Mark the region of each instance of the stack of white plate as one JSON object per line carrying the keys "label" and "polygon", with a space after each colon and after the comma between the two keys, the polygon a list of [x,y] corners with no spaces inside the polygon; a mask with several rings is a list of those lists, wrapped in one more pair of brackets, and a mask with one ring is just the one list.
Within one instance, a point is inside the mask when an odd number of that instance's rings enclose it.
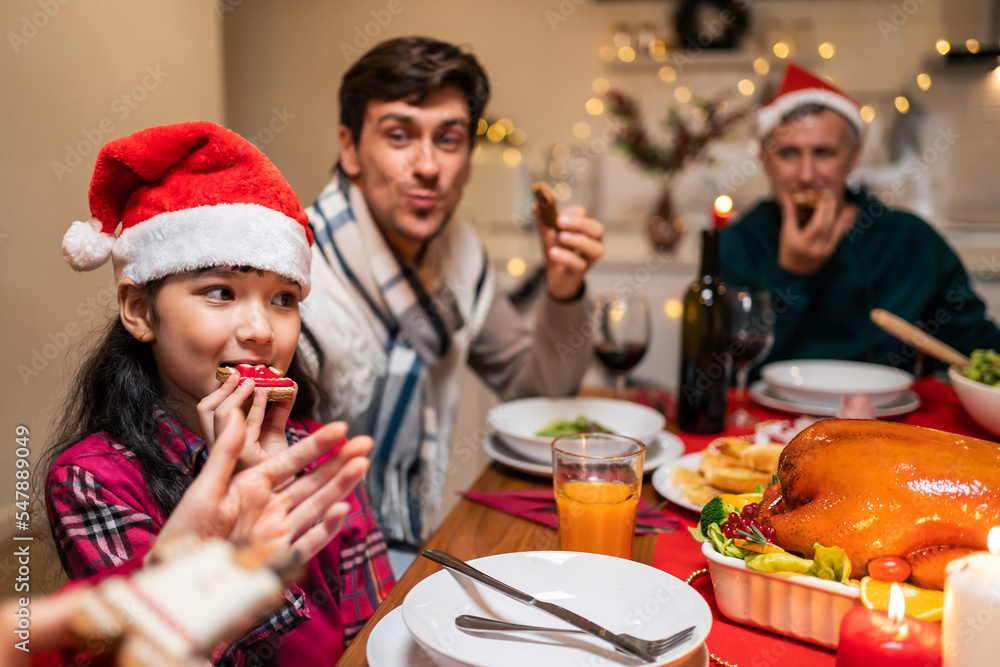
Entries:
{"label": "stack of white plate", "polygon": [[840,410],[842,397],[846,395],[866,395],[875,409],[875,416],[881,418],[905,414],[917,408],[921,402],[916,393],[910,390],[915,378],[909,373],[893,367],[860,362],[831,360],[790,360],[768,364],[761,369],[761,379],[750,387],[751,397],[762,406],[787,412],[823,416],[836,416]]}
{"label": "stack of white plate", "polygon": [[467,614],[526,624],[557,628],[572,628],[560,619],[520,603],[463,576],[442,569],[423,580],[408,593],[402,606],[387,614],[372,631],[365,648],[370,667],[498,667],[522,664],[543,664],[547,667],[564,667],[593,664],[670,667],[707,667],[710,659],[704,643],[712,624],[711,610],[700,594],[682,581],[658,569],[628,560],[586,553],[550,551],[501,554],[469,561],[474,567],[529,594],[571,610],[613,631],[650,639],[665,637],[692,625],[696,628],[691,638],[651,663],[641,663],[596,637],[584,634],[517,633],[498,637],[469,636],[456,628],[455,618]]}
{"label": "stack of white plate", "polygon": [[683,442],[675,435],[664,431],[665,419],[661,413],[651,408],[632,402],[608,398],[586,397],[572,397],[556,398],[536,397],[506,402],[491,409],[486,418],[492,435],[484,444],[484,451],[493,459],[524,472],[544,476],[552,476],[552,438],[535,435],[554,420],[574,420],[582,415],[617,434],[633,437],[646,445],[644,471],[649,472],[682,454],[684,450]]}

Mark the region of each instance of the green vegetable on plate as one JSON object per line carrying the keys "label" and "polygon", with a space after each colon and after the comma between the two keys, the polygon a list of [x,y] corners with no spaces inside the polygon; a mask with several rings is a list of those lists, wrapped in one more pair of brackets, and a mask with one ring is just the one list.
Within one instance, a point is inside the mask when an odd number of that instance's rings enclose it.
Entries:
{"label": "green vegetable on plate", "polygon": [[595,421],[591,420],[585,416],[581,415],[574,420],[557,419],[551,422],[541,429],[535,432],[535,435],[543,437],[552,438],[568,435],[582,433],[612,433],[614,432]]}

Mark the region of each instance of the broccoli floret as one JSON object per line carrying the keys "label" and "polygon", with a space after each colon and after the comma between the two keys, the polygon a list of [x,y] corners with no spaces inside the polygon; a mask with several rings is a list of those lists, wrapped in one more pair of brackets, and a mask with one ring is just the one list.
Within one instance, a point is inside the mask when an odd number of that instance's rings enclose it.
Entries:
{"label": "broccoli floret", "polygon": [[700,517],[700,527],[703,534],[708,535],[708,526],[711,524],[723,524],[727,519],[729,514],[737,510],[734,506],[724,503],[721,498],[717,496],[708,502],[702,509]]}

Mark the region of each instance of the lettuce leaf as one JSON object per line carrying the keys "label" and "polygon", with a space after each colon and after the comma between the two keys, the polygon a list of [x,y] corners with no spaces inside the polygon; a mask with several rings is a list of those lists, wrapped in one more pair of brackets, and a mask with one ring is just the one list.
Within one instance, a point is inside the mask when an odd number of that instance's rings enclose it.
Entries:
{"label": "lettuce leaf", "polygon": [[808,573],[813,566],[814,561],[787,553],[775,553],[759,554],[748,557],[745,562],[749,568],[768,573],[781,572],[786,572],[802,574]]}
{"label": "lettuce leaf", "polygon": [[851,571],[851,563],[845,551],[839,547],[824,547],[817,542],[814,546],[815,551],[813,564],[808,573],[823,579],[845,583],[849,582]]}

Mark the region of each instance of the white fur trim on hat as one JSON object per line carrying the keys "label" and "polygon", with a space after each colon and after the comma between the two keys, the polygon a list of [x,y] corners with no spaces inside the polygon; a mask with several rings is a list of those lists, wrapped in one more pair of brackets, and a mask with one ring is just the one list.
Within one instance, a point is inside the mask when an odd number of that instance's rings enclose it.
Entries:
{"label": "white fur trim on hat", "polygon": [[309,292],[311,253],[304,226],[296,220],[265,206],[244,203],[210,205],[165,212],[125,229],[114,244],[112,255],[118,281],[129,278],[139,285],[176,273],[217,266],[248,266],[277,273],[295,281],[301,286],[303,298]]}
{"label": "white fur trim on hat", "polygon": [[87,271],[95,269],[102,265],[110,258],[115,239],[114,235],[102,233],[102,223],[94,218],[88,221],[74,221],[65,234],[62,243],[64,259],[77,271]]}
{"label": "white fur trim on hat", "polygon": [[811,104],[827,107],[841,115],[853,125],[860,135],[864,133],[865,127],[858,105],[844,96],[833,91],[819,88],[810,88],[799,90],[781,95],[768,104],[759,109],[757,117],[757,125],[758,137],[762,139],[768,136],[782,121],[785,116],[797,108]]}

